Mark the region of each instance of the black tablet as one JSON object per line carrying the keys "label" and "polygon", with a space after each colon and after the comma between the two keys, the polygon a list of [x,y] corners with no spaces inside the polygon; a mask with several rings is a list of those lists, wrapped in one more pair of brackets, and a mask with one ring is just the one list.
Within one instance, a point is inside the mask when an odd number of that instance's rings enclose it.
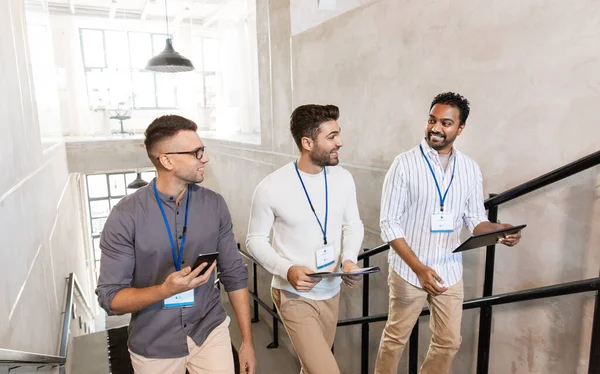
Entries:
{"label": "black tablet", "polygon": [[513,234],[518,232],[528,225],[523,224],[495,231],[474,235],[469,238],[459,245],[453,252],[454,253],[476,248],[483,247],[496,244],[498,240],[508,235]]}
{"label": "black tablet", "polygon": [[346,273],[347,272],[320,272],[316,273],[308,274],[308,276],[318,278],[327,278],[347,276],[356,275],[363,275],[375,273],[380,271],[380,267],[374,266],[376,267],[371,267],[358,269],[354,271]]}

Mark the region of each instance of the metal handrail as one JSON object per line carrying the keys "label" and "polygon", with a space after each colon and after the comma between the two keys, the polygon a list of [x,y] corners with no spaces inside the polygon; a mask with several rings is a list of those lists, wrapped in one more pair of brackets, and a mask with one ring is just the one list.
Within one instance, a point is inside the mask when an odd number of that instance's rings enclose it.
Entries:
{"label": "metal handrail", "polygon": [[490,198],[485,201],[485,208],[488,209],[497,206],[514,199],[571,176],[585,170],[600,164],[600,151],[591,154],[541,176],[517,186],[502,193]]}
{"label": "metal handrail", "polygon": [[68,341],[73,310],[74,301],[73,303],[74,290],[77,291],[82,301],[82,304],[93,321],[94,315],[87,299],[82,291],[79,281],[74,273],[70,273],[67,279],[67,293],[65,303],[65,310],[64,314],[59,355],[63,357],[67,356]]}
{"label": "metal handrail", "polygon": [[390,247],[389,243],[387,243],[378,246],[372,249],[366,251],[358,255],[358,261],[363,260],[390,249]]}
{"label": "metal handrail", "polygon": [[75,274],[71,272],[67,280],[67,287],[63,320],[59,351],[59,355],[51,355],[6,349],[0,349],[0,365],[31,366],[61,366],[63,370],[66,362],[71,320],[72,318],[74,302],[74,291],[76,291],[83,307],[89,315],[92,320],[94,319],[94,314]]}
{"label": "metal handrail", "polygon": [[[600,277],[588,279],[560,284],[529,289],[501,294],[490,296],[470,299],[463,302],[463,310],[474,309],[480,308],[486,306],[493,306],[547,298],[574,294],[587,292],[600,291]],[[348,326],[369,323],[387,321],[388,317],[387,313],[370,316],[346,319],[338,322],[337,326]],[[429,308],[424,308],[419,316],[426,316],[430,314]]]}
{"label": "metal handrail", "polygon": [[240,248],[238,244],[238,249],[241,255],[250,261],[257,264],[257,265],[266,270],[254,257],[247,252],[241,249]]}
{"label": "metal handrail", "polygon": [[65,357],[41,354],[0,348],[0,364],[13,364],[21,366],[40,365],[64,365],[66,361]]}

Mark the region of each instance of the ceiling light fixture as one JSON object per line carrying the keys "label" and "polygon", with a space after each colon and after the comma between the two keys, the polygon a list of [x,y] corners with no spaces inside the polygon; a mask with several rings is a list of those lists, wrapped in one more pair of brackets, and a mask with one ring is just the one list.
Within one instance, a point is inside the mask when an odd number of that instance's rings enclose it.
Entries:
{"label": "ceiling light fixture", "polygon": [[167,35],[165,49],[160,53],[149,60],[146,67],[146,70],[157,72],[175,73],[182,72],[186,72],[194,70],[194,67],[191,61],[174,50],[172,43],[172,39],[169,33],[168,11],[167,6],[167,0],[165,0],[165,15],[167,30]]}

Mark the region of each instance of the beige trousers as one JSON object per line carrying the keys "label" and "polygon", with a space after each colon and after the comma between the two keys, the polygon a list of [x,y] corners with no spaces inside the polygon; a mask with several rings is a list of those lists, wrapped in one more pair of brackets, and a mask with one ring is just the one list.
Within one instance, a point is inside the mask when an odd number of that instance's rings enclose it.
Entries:
{"label": "beige trousers", "polygon": [[[272,293],[273,300],[298,356],[302,367],[301,374],[339,374],[340,371],[331,349],[334,341],[339,311],[339,292],[335,297],[325,300],[314,300],[302,297],[290,292],[273,288]],[[281,373],[286,373],[282,368]]]}
{"label": "beige trousers", "polygon": [[197,346],[191,338],[187,337],[189,355],[185,357],[170,359],[159,359],[147,358],[129,351],[131,357],[132,365],[136,374],[184,374],[187,370],[192,374],[230,374],[234,373],[234,365],[231,345],[231,341],[228,328],[231,318],[227,317],[225,321],[211,332],[206,340],[201,346]]}
{"label": "beige trousers", "polygon": [[413,286],[400,277],[394,270],[390,267],[388,281],[390,291],[389,302],[389,317],[383,332],[375,366],[375,374],[396,374],[400,359],[412,330],[427,300],[431,312],[430,325],[432,336],[428,352],[420,371],[421,374],[448,374],[453,360],[459,348],[461,341],[460,333],[462,313],[462,304],[464,297],[462,280],[449,288],[446,292],[438,296],[430,296],[423,289]]}

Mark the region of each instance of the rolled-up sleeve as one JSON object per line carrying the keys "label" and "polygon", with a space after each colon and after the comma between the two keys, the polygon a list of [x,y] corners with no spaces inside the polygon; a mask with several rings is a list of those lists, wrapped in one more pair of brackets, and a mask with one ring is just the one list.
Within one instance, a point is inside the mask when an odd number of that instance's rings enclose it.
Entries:
{"label": "rolled-up sleeve", "polygon": [[401,218],[406,209],[407,196],[406,185],[404,179],[404,173],[399,158],[396,158],[387,173],[383,185],[380,214],[380,221],[381,237],[384,242],[388,243],[396,239],[405,237],[404,229],[401,224]]}
{"label": "rolled-up sleeve", "polygon": [[96,293],[98,297],[98,301],[102,308],[110,315],[115,315],[110,306],[115,295],[121,290],[131,286],[135,264],[135,258],[133,234],[135,229],[132,216],[116,207],[110,213],[103,229],[100,242],[101,254],[101,262],[100,271]]}
{"label": "rolled-up sleeve", "polygon": [[483,179],[481,171],[477,166],[475,176],[474,185],[466,203],[466,207],[463,220],[469,231],[473,233],[474,230],[480,223],[488,221],[484,204],[483,187]]}
{"label": "rolled-up sleeve", "polygon": [[220,220],[218,243],[218,249],[219,255],[217,263],[218,269],[220,273],[221,282],[224,286],[225,292],[230,292],[245,288],[247,288],[248,278],[248,270],[242,259],[242,257],[238,250],[233,231],[233,226],[229,210],[224,199],[221,195],[218,195],[218,209]]}

